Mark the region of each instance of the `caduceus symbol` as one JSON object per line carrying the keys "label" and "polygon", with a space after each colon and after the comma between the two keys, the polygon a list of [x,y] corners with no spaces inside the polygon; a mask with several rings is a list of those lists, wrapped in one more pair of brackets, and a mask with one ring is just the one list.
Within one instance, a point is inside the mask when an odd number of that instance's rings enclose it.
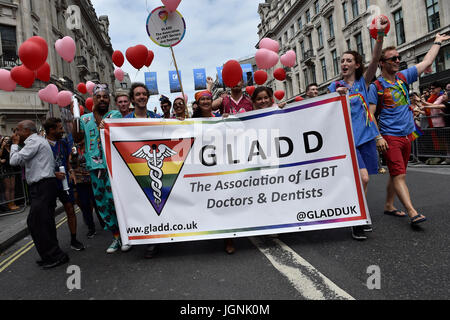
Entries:
{"label": "caduceus symbol", "polygon": [[132,154],[133,157],[138,158],[145,159],[150,169],[149,175],[151,182],[151,186],[155,200],[156,204],[159,205],[162,201],[161,197],[162,193],[161,189],[163,185],[162,181],[163,173],[162,169],[163,163],[165,158],[168,158],[178,153],[176,152],[165,145],[161,144],[157,147],[154,143],[151,147],[150,145],[145,145],[136,152]]}

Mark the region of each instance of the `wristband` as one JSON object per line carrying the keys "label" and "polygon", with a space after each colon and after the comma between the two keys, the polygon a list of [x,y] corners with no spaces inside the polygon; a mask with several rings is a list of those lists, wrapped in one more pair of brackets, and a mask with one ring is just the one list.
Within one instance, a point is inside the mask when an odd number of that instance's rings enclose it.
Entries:
{"label": "wristband", "polygon": [[441,46],[443,44],[440,42],[435,42],[432,44]]}
{"label": "wristband", "polygon": [[377,141],[384,139],[382,138],[384,137],[380,136],[375,138],[375,142],[379,142]]}

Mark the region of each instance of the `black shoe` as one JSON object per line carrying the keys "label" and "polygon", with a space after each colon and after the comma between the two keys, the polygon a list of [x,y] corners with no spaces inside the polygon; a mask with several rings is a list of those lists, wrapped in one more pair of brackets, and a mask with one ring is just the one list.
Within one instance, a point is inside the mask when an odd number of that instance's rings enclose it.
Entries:
{"label": "black shoe", "polygon": [[87,234],[87,238],[90,239],[94,238],[94,237],[96,234],[95,228],[94,230],[89,230],[89,232]]}
{"label": "black shoe", "polygon": [[46,262],[42,260],[36,260],[36,264],[39,266],[43,266]]}
{"label": "black shoe", "polygon": [[81,251],[85,249],[84,245],[76,239],[71,241],[71,247],[72,249],[77,251]]}
{"label": "black shoe", "polygon": [[367,240],[367,236],[365,235],[364,230],[362,226],[355,226],[357,227],[352,227],[352,235],[353,239],[360,241],[362,241]]}
{"label": "black shoe", "polygon": [[372,232],[373,230],[372,226],[370,225],[364,225],[363,227],[363,231],[366,232]]}
{"label": "black shoe", "polygon": [[149,245],[147,245],[147,246],[144,257],[146,259],[150,259],[152,258],[156,255],[157,251],[157,245],[151,244]]}
{"label": "black shoe", "polygon": [[42,264],[42,268],[47,270],[48,269],[54,268],[58,266],[62,265],[69,262],[69,256],[66,254],[64,254],[61,258],[55,261],[51,262],[46,262]]}

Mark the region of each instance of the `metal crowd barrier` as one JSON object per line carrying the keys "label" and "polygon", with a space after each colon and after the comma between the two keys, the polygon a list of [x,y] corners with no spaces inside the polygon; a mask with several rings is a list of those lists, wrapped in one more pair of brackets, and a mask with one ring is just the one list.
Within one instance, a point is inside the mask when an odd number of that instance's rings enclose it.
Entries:
{"label": "metal crowd barrier", "polygon": [[[439,116],[423,117],[425,116],[420,117],[420,128],[422,135],[413,142],[413,157],[417,160],[423,161],[426,158],[441,158],[450,161],[450,115],[437,115]],[[443,122],[444,127],[429,127],[429,121],[434,118],[435,119],[440,118],[440,122]]]}
{"label": "metal crowd barrier", "polygon": [[[13,172],[15,173],[4,174],[0,174],[0,216],[2,216],[21,213],[25,211],[26,207],[30,204],[29,199],[27,186],[22,174],[22,172]],[[12,176],[14,179],[14,195],[12,200],[6,200],[5,193],[7,186],[8,181],[5,181],[11,179]],[[10,208],[9,203],[13,202],[18,208],[14,210]]]}

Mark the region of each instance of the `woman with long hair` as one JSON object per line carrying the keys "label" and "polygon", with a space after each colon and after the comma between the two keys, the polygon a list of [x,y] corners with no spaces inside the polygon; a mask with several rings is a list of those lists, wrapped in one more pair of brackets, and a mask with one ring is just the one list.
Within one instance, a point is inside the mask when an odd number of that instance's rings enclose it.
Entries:
{"label": "woman with long hair", "polygon": [[[378,35],[371,61],[366,71],[364,69],[363,58],[358,52],[349,50],[342,55],[341,62],[341,80],[332,83],[328,88],[329,92],[337,92],[342,95],[349,94],[353,132],[361,178],[365,193],[369,182],[369,174],[378,174],[378,162],[377,145],[387,145],[387,143],[382,137],[379,132],[374,115],[369,108],[368,97],[368,89],[371,81],[376,74],[379,61],[381,57],[384,37],[384,31],[380,31]],[[352,235],[355,240],[364,240],[367,238],[363,231],[372,231],[370,226],[360,226],[352,228]],[[385,30],[388,21],[382,17],[381,22],[381,30]]]}

